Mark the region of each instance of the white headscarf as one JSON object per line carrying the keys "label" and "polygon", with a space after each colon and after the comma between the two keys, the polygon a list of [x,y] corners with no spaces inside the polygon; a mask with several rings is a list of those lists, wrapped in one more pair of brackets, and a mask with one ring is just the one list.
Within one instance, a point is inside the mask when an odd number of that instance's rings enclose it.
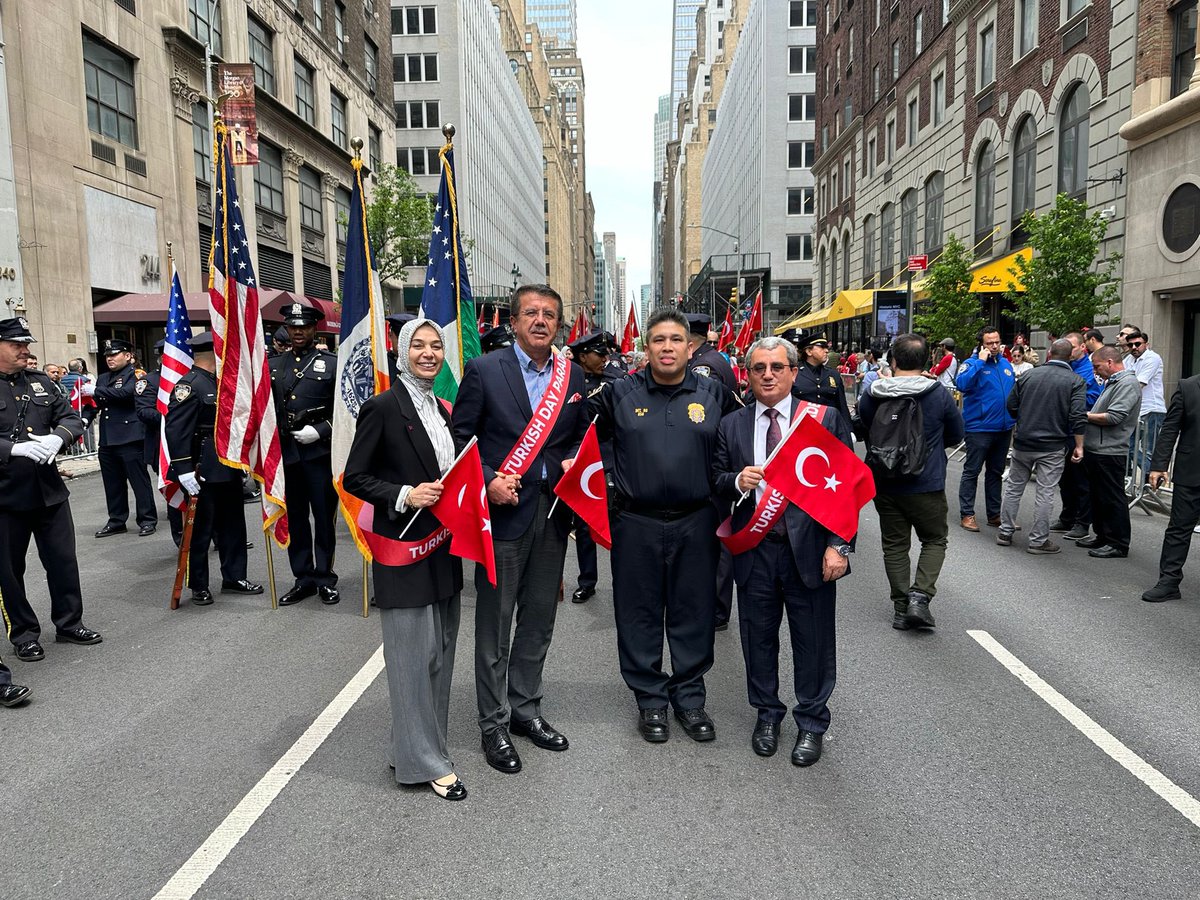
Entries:
{"label": "white headscarf", "polygon": [[445,347],[445,338],[442,329],[435,321],[424,318],[418,318],[403,324],[396,341],[397,365],[401,380],[423,394],[428,394],[432,392],[435,379],[423,378],[412,371],[409,353],[413,337],[419,328],[427,326],[435,330],[438,338]]}

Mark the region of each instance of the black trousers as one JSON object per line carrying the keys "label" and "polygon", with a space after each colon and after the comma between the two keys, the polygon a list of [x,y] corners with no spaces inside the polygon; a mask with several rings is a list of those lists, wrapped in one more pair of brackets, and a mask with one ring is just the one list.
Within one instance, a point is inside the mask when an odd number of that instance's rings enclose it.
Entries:
{"label": "black trousers", "polygon": [[1072,525],[1092,526],[1094,516],[1092,507],[1090,486],[1086,468],[1070,461],[1075,445],[1073,437],[1068,443],[1066,451],[1067,460],[1059,485],[1062,504],[1061,520]]}
{"label": "black trousers", "polygon": [[39,557],[46,573],[52,621],[59,632],[81,625],[82,611],[81,587],[76,551],[74,526],[68,501],[50,507],[42,507],[20,512],[0,511],[0,608],[10,641],[15,645],[40,638],[41,627],[26,594],[24,580],[27,555],[31,537],[35,540]]}
{"label": "black trousers", "polygon": [[827,704],[836,683],[835,582],[825,583],[815,589],[807,588],[800,577],[789,542],[765,540],[752,550],[754,564],[752,577],[739,588],[739,624],[747,677],[748,699],[762,721],[781,723],[787,708],[779,697],[779,630],[786,610],[792,649],[796,705],[792,713],[799,729],[824,733],[828,728],[830,715]]}
{"label": "black trousers", "polygon": [[720,543],[716,580],[716,606],[715,621],[717,625],[727,624],[731,619],[733,603],[734,585],[732,555],[724,545]]}
{"label": "black trousers", "polygon": [[317,460],[285,466],[285,472],[290,540],[288,551],[290,566],[297,585],[303,587],[335,586],[338,579],[333,569],[336,538],[335,525],[338,503],[337,493],[332,483],[331,461],[327,456]]}
{"label": "black trousers", "polygon": [[128,492],[127,485],[133,489],[136,505],[136,521],[139,526],[156,525],[158,519],[153,490],[144,460],[142,443],[134,442],[112,446],[100,446],[98,454],[110,525],[125,525],[129,516]]}
{"label": "black trousers", "polygon": [[595,589],[598,581],[598,568],[596,544],[587,525],[582,518],[576,517],[574,521],[575,540],[579,574],[577,587]]}
{"label": "black trousers", "polygon": [[1170,521],[1165,531],[1160,558],[1160,581],[1179,585],[1183,576],[1183,567],[1187,559],[1193,535],[1193,530],[1200,521],[1200,486],[1181,485],[1176,483],[1173,487]]}
{"label": "black trousers", "polygon": [[1124,489],[1126,457],[1085,453],[1084,460],[1089,481],[1093,514],[1093,529],[1099,540],[1098,546],[1108,545],[1125,552],[1130,548],[1131,528],[1129,511]]}
{"label": "black trousers", "polygon": [[[615,616],[621,672],[626,683],[634,693],[640,709],[666,708],[668,702],[679,710],[703,707],[706,700],[704,676],[713,664],[717,552],[717,511],[709,506],[677,520],[665,521],[625,511],[617,515],[612,525],[612,560]],[[664,631],[671,655],[672,673],[669,678],[663,670]]]}
{"label": "black trousers", "polygon": [[223,581],[245,580],[247,568],[247,534],[240,479],[228,481],[204,482],[198,496],[189,557],[188,586],[193,590],[209,589],[208,550],[211,542],[216,544]]}

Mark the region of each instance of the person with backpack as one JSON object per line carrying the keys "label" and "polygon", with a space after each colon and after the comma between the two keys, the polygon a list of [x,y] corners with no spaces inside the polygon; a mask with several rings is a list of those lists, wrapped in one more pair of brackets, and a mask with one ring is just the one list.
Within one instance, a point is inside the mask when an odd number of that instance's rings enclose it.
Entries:
{"label": "person with backpack", "polygon": [[966,456],[959,486],[959,503],[962,529],[973,532],[980,532],[975,513],[975,503],[980,472],[986,468],[984,482],[987,523],[994,528],[1000,524],[1002,492],[1002,478],[1010,445],[1014,421],[1004,406],[1016,380],[1011,363],[1002,356],[999,330],[986,326],[978,336],[979,345],[977,351],[963,363],[954,382],[963,397],[962,413],[965,425]]}
{"label": "person with backpack", "polygon": [[[945,557],[948,540],[948,506],[945,492],[946,462],[945,448],[957,445],[964,436],[963,418],[949,392],[923,374],[928,352],[925,338],[915,333],[898,336],[891,349],[893,376],[876,380],[859,400],[858,411],[868,447],[866,461],[873,471],[877,491],[874,502],[879,518],[884,563],[894,609],[892,627],[899,630],[936,625],[929,606],[937,591],[937,582]],[[913,531],[921,545],[914,578],[910,550]]]}

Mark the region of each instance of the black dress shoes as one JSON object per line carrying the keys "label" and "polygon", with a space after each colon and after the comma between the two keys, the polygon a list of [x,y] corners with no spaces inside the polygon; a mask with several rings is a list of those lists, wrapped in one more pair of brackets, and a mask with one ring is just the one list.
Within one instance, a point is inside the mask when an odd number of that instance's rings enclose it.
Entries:
{"label": "black dress shoes", "polygon": [[516,774],[521,771],[522,765],[520,758],[505,728],[499,727],[482,736],[482,747],[487,761],[490,766],[504,774]]}
{"label": "black dress shoes", "polygon": [[143,525],[139,528],[138,535],[140,537],[150,536],[156,533],[156,525],[152,524],[146,524],[148,525]]}
{"label": "black dress shoes", "polygon": [[318,593],[316,587],[311,585],[296,585],[279,598],[278,603],[281,606],[293,605],[308,597],[314,596]]}
{"label": "black dress shoes", "polygon": [[8,708],[19,706],[28,701],[31,692],[28,687],[15,684],[8,684],[0,687],[0,705]]}
{"label": "black dress shoes", "polygon": [[714,740],[716,735],[713,721],[702,707],[692,709],[675,711],[675,716],[682,726],[686,734],[696,742],[705,742]]}
{"label": "black dress shoes", "polygon": [[117,534],[127,533],[127,527],[123,524],[115,525],[111,524],[107,524],[95,533],[95,538],[102,538]]}
{"label": "black dress shoes", "polygon": [[909,597],[909,605],[905,615],[906,622],[910,628],[935,628],[935,622],[929,608],[931,597],[919,591],[911,591]]}
{"label": "black dress shoes", "polygon": [[1106,545],[1088,551],[1089,557],[1105,559],[1120,558],[1126,558],[1128,553],[1115,547]]}
{"label": "black dress shoes", "polygon": [[823,734],[811,731],[801,730],[798,735],[797,740],[791,755],[791,760],[794,765],[802,767],[810,766],[819,760],[822,752]]}
{"label": "black dress shoes", "polygon": [[645,741],[653,743],[666,742],[669,738],[669,722],[666,709],[640,709],[638,730]]}
{"label": "black dress shoes", "polygon": [[1178,584],[1160,581],[1152,588],[1144,592],[1141,599],[1146,602],[1162,602],[1183,599]]}
{"label": "black dress shoes", "polygon": [[201,589],[192,591],[191,603],[196,606],[203,606],[212,605],[214,601],[212,593],[206,589]]}
{"label": "black dress shoes", "polygon": [[222,591],[225,592],[252,595],[262,594],[264,589],[261,584],[253,583],[245,579],[234,581],[222,581]]}
{"label": "black dress shoes", "polygon": [[1094,535],[1076,541],[1076,546],[1086,549],[1093,549],[1101,546],[1100,538]]}
{"label": "black dress shoes", "polygon": [[45,655],[44,649],[38,640],[33,640],[20,643],[15,645],[15,654],[17,658],[23,661],[36,661],[44,659]]}
{"label": "black dress shoes", "polygon": [[330,586],[322,586],[317,589],[321,602],[326,605],[332,605],[337,604],[340,600],[340,592],[336,587]]}
{"label": "black dress shoes", "polygon": [[596,594],[595,587],[578,587],[573,593],[571,598],[573,603],[583,603]]}
{"label": "black dress shoes", "polygon": [[553,751],[563,751],[568,749],[569,743],[567,737],[556,730],[543,718],[539,716],[527,721],[512,719],[509,726],[509,730],[512,735],[527,737],[533,743],[540,748]]}
{"label": "black dress shoes", "polygon": [[779,723],[768,722],[760,719],[756,724],[752,735],[751,744],[752,748],[757,755],[764,757],[771,757],[777,752],[779,732],[780,728]]}
{"label": "black dress shoes", "polygon": [[55,641],[82,645],[92,645],[102,643],[102,635],[95,631],[81,625],[73,628],[56,632]]}

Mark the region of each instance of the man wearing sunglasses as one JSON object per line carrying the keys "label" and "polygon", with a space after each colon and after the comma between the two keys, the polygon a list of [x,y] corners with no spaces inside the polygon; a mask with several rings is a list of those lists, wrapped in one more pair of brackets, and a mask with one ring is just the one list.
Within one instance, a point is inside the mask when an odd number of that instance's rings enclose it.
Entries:
{"label": "man wearing sunglasses", "polygon": [[850,415],[843,385],[839,372],[826,364],[830,347],[828,339],[823,332],[798,330],[794,332],[785,332],[783,337],[792,341],[799,351],[801,364],[798,369],[792,391],[793,396],[808,402],[833,407],[841,413],[849,426]]}
{"label": "man wearing sunglasses", "polygon": [[1125,337],[1129,353],[1124,362],[1125,368],[1132,370],[1141,386],[1141,400],[1140,427],[1144,432],[1144,440],[1136,461],[1141,470],[1143,480],[1149,480],[1150,462],[1166,411],[1163,382],[1163,362],[1161,356],[1149,348],[1149,335],[1144,331],[1136,330]]}

